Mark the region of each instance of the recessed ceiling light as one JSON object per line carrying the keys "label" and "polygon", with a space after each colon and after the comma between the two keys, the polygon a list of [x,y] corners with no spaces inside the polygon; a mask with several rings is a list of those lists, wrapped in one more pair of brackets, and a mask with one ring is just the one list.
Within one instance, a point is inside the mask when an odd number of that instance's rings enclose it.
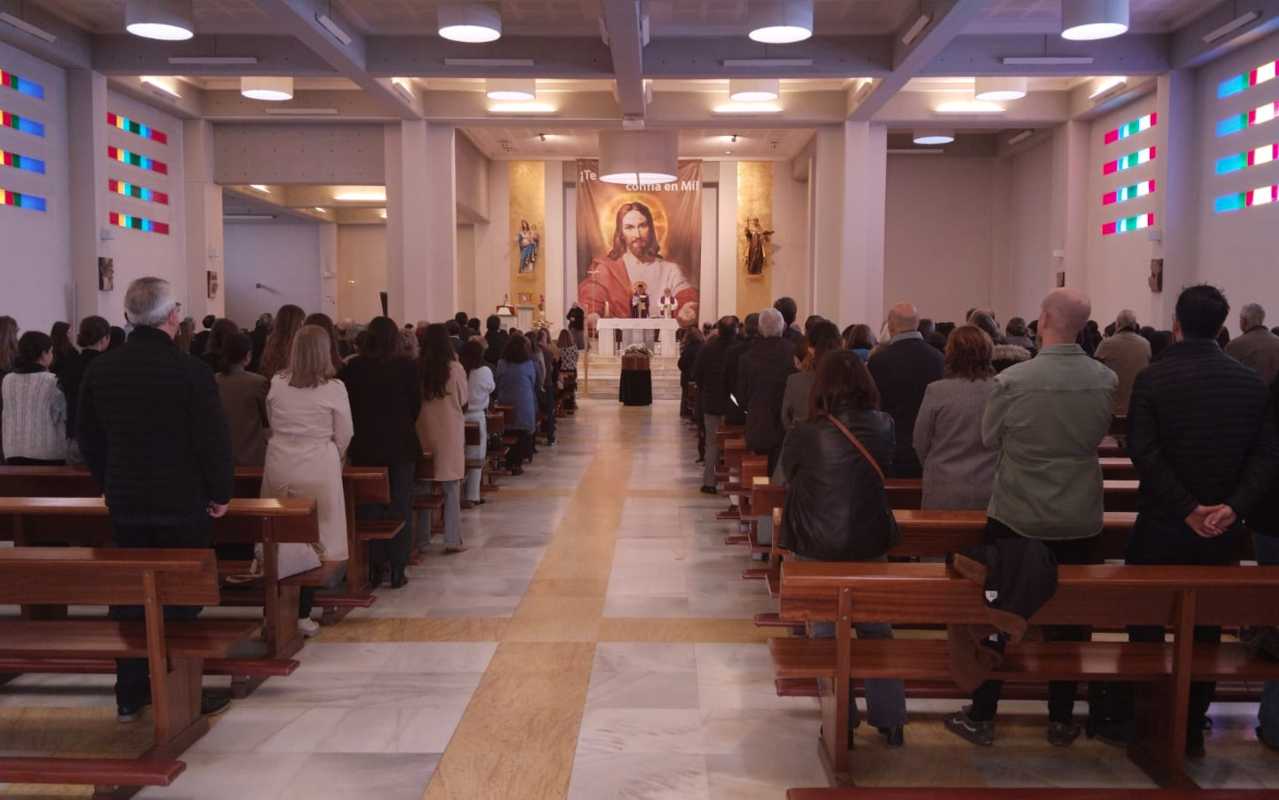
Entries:
{"label": "recessed ceiling light", "polygon": [[491,78],[486,80],[486,94],[489,99],[500,101],[533,101],[536,97],[536,80],[532,78]]}
{"label": "recessed ceiling light", "polygon": [[292,77],[286,76],[247,76],[241,78],[241,95],[249,99],[272,102],[279,102],[292,100],[294,96],[294,82]]}
{"label": "recessed ceiling light", "polygon": [[140,82],[168,95],[175,98],[182,98],[177,86],[178,82],[175,78],[164,76],[140,76]]}
{"label": "recessed ceiling light", "polygon": [[339,192],[334,194],[334,200],[341,202],[386,202],[386,194],[384,188],[376,187],[365,189],[355,189]]}
{"label": "recessed ceiling light", "polygon": [[941,103],[933,108],[935,113],[946,114],[989,114],[1004,113],[1006,108],[998,104],[984,101],[972,100],[955,100]]}
{"label": "recessed ceiling light", "polygon": [[542,102],[500,102],[491,104],[488,108],[490,113],[553,113],[558,109],[553,104]]}
{"label": "recessed ceiling light", "polygon": [[1028,79],[1024,77],[976,77],[974,98],[981,101],[1000,102],[1018,100],[1026,96],[1028,88]]}
{"label": "recessed ceiling light", "polygon": [[448,5],[439,7],[437,17],[438,25],[437,34],[447,40],[465,43],[483,43],[495,41],[501,37],[501,18],[497,10],[489,6],[474,4]]}
{"label": "recessed ceiling light", "polygon": [[1062,38],[1074,41],[1091,41],[1115,37],[1126,33],[1129,28],[1129,0],[1062,0]]}
{"label": "recessed ceiling light", "polygon": [[313,210],[317,212],[322,214],[326,214],[327,213],[327,209],[320,207],[314,207]]}
{"label": "recessed ceiling light", "polygon": [[813,0],[757,0],[750,4],[750,21],[753,26],[748,37],[754,41],[767,44],[786,44],[804,41],[812,36],[813,24]]}
{"label": "recessed ceiling light", "polygon": [[255,184],[251,184],[250,188],[262,193],[268,194],[272,193],[270,189],[267,185]]}
{"label": "recessed ceiling light", "polygon": [[1115,88],[1126,84],[1126,76],[1112,76],[1097,79],[1093,91],[1089,94],[1089,99],[1094,99],[1110,91]]}
{"label": "recessed ceiling light", "polygon": [[776,101],[780,95],[780,80],[775,78],[747,79],[741,78],[729,80],[729,93],[730,99],[736,102],[759,102]]}
{"label": "recessed ceiling light", "polygon": [[955,140],[955,135],[953,131],[947,130],[917,130],[912,135],[912,140],[914,144],[921,145],[939,145],[953,143]]}
{"label": "recessed ceiling light", "polygon": [[182,41],[191,39],[194,35],[192,0],[127,0],[125,11],[125,26],[128,33],[144,38],[165,41]]}

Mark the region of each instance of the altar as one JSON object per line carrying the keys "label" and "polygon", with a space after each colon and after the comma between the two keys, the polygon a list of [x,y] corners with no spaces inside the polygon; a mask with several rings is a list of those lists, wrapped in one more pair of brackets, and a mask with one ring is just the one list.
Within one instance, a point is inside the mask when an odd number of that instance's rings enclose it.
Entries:
{"label": "altar", "polygon": [[[676,333],[680,327],[678,321],[672,318],[600,318],[597,323],[598,339],[598,351],[603,355],[617,356],[629,346],[633,344],[647,344],[657,358],[677,360],[679,353]],[[616,341],[618,331],[622,332],[621,343]]]}

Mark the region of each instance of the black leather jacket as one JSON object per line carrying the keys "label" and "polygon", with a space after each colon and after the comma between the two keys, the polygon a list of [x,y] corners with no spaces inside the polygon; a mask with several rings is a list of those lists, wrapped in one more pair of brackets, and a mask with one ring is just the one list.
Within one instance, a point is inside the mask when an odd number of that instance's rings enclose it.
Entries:
{"label": "black leather jacket", "polygon": [[[779,540],[782,546],[804,557],[826,561],[854,561],[875,559],[885,554],[896,537],[896,526],[880,477],[852,443],[827,419],[821,418],[798,425],[787,434],[780,459],[787,486],[785,509]],[[885,472],[889,471],[895,444],[894,425],[891,416],[876,410],[841,410],[836,415],[871,453]]]}

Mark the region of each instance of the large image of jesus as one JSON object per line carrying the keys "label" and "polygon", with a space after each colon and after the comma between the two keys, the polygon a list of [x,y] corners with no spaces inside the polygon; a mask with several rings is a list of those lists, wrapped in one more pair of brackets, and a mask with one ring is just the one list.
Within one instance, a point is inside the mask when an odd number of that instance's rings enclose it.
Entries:
{"label": "large image of jesus", "polygon": [[698,291],[689,281],[684,270],[679,264],[665,259],[662,254],[651,209],[641,201],[623,203],[617,210],[610,252],[592,260],[585,279],[579,285],[579,302],[588,313],[596,313],[603,317],[630,317],[635,285],[643,283],[652,294],[662,296],[669,290],[676,300],[675,318],[683,325],[694,324],[697,319]]}

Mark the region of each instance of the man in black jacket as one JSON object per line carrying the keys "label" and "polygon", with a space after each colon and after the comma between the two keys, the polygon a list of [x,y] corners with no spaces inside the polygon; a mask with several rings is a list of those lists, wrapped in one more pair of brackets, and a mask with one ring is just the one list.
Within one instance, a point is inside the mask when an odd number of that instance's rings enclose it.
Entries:
{"label": "man in black jacket", "polygon": [[487,344],[485,359],[489,364],[495,364],[502,358],[509,340],[509,336],[501,327],[501,319],[496,315],[489,315],[486,321],[487,331],[484,338]]}
{"label": "man in black jacket", "polygon": [[[232,492],[233,465],[229,432],[212,372],[202,361],[178,350],[173,341],[182,315],[167,280],[143,277],[130,284],[125,299],[126,314],[134,327],[126,346],[103,354],[88,368],[79,393],[78,438],[85,461],[105,495],[117,547],[207,548],[211,546],[211,519],[225,515]],[[117,662],[116,696],[120,721],[133,721],[149,701],[149,668],[146,659],[122,659]],[[144,618],[141,606],[112,606],[113,619],[138,620]],[[165,619],[188,620],[198,615],[199,607],[165,607]],[[206,697],[203,705],[206,714],[224,709],[227,699]]]}
{"label": "man in black jacket", "polygon": [[[1226,299],[1216,287],[1201,285],[1185,288],[1175,305],[1174,344],[1135,379],[1128,416],[1128,449],[1140,478],[1137,522],[1126,553],[1126,563],[1154,565],[1220,565],[1237,563],[1245,530],[1238,522],[1270,491],[1276,460],[1274,426],[1267,412],[1268,390],[1256,372],[1223,353],[1215,339],[1230,310]],[[1203,756],[1203,723],[1213,695],[1214,683],[1191,684],[1187,755]],[[1129,637],[1134,641],[1163,642],[1164,630],[1133,627]],[[1197,628],[1196,641],[1219,642],[1221,628]]]}
{"label": "man in black jacket", "polygon": [[796,301],[787,295],[778,299],[774,304],[773,308],[781,314],[784,321],[784,329],[782,337],[794,347],[798,347],[799,343],[805,337],[805,332],[801,331],[795,327],[798,313],[798,307]]}
{"label": "man in black jacket", "polygon": [[922,476],[922,467],[913,446],[913,429],[928,384],[942,378],[944,369],[944,355],[928,344],[918,330],[918,312],[912,304],[899,304],[889,311],[888,325],[891,338],[887,344],[872,354],[867,366],[880,392],[881,409],[895,418],[896,446],[891,476],[899,478],[918,478]]}
{"label": "man in black jacket", "polygon": [[785,433],[781,418],[781,407],[788,377],[796,371],[793,346],[782,337],[786,328],[783,315],[775,309],[767,309],[760,313],[759,326],[760,338],[756,345],[743,355],[739,367],[736,388],[737,401],[747,410],[745,438],[746,444],[754,453],[768,456],[768,469],[770,476],[776,465]]}
{"label": "man in black jacket", "polygon": [[724,414],[724,420],[727,424],[740,426],[746,424],[746,407],[741,397],[737,396],[738,376],[742,357],[758,341],[759,329],[759,313],[747,314],[743,326],[744,335],[740,335],[727,354],[723,375],[723,391],[727,399]]}
{"label": "man in black jacket", "polygon": [[724,377],[728,354],[736,342],[738,322],[735,316],[725,316],[718,321],[716,328],[717,334],[704,345],[693,368],[693,380],[698,386],[706,437],[706,448],[702,492],[708,494],[717,494],[715,474],[720,454],[717,433],[729,402]]}

